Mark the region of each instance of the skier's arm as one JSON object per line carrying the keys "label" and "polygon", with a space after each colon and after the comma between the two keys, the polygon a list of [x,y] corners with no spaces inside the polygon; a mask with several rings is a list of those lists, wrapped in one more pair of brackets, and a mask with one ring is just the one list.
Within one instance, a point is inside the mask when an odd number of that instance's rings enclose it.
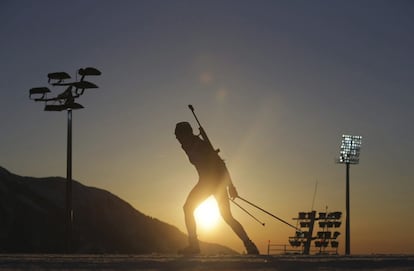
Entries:
{"label": "skier's arm", "polygon": [[229,195],[231,199],[234,199],[238,197],[238,193],[233,183],[229,172],[224,162],[220,157],[220,162],[223,172],[224,176],[223,176],[225,180]]}

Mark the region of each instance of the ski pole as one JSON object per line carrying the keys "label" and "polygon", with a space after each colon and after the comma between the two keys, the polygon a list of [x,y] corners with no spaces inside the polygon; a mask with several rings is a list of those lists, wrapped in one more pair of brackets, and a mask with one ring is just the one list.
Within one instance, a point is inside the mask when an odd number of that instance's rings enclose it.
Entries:
{"label": "ski pole", "polygon": [[291,227],[300,232],[302,232],[302,230],[296,227],[282,219],[269,212],[258,206],[247,200],[242,197],[238,196],[238,198],[239,198],[243,201],[258,209],[267,214],[278,220]]}
{"label": "ski pole", "polygon": [[254,216],[248,211],[240,205],[237,203],[232,199],[230,199],[233,203],[246,213],[259,223],[263,226],[265,226],[265,223],[262,222]]}

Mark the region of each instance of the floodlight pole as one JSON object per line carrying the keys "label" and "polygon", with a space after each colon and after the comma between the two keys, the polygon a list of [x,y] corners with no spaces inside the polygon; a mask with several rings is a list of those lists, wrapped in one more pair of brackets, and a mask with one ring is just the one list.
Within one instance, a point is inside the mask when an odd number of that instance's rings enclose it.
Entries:
{"label": "floodlight pole", "polygon": [[73,222],[72,199],[72,109],[68,109],[67,112],[68,121],[67,125],[67,170],[66,193],[66,250],[69,254],[71,252],[72,244],[72,232]]}
{"label": "floodlight pole", "polygon": [[346,163],[346,225],[345,240],[346,238],[345,247],[345,253],[346,255],[350,255],[350,180],[349,182],[350,162]]}
{"label": "floodlight pole", "polygon": [[350,211],[350,164],[358,164],[359,162],[360,149],[362,141],[362,136],[342,135],[342,141],[339,160],[338,159],[338,163],[346,164],[346,218],[345,241],[345,255],[350,255]]}
{"label": "floodlight pole", "polygon": [[39,87],[30,89],[29,94],[29,99],[39,102],[45,102],[45,111],[60,111],[67,110],[67,116],[68,120],[67,125],[67,173],[65,205],[65,235],[66,239],[65,248],[67,253],[72,253],[72,241],[73,219],[72,194],[72,111],[74,109],[81,109],[85,107],[75,102],[75,99],[83,95],[85,89],[91,89],[98,88],[98,86],[88,81],[84,80],[85,76],[97,76],[101,75],[101,72],[95,68],[91,67],[78,69],[78,73],[81,77],[80,81],[67,83],[62,81],[71,78],[70,75],[64,72],[48,73],[48,82],[53,86],[64,86],[68,88],[56,97],[51,98],[46,96],[51,92],[47,87]]}

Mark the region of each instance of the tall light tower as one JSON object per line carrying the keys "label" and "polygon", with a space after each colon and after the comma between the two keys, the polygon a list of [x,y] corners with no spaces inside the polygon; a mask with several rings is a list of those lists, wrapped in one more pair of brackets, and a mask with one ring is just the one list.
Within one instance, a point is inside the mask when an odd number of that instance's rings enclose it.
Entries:
{"label": "tall light tower", "polygon": [[362,137],[360,136],[342,135],[342,141],[338,163],[346,164],[346,231],[345,235],[346,240],[345,247],[345,254],[350,256],[350,201],[349,197],[350,191],[349,178],[350,164],[359,164],[360,147],[361,149]]}
{"label": "tall light tower", "polygon": [[66,252],[70,253],[72,249],[72,231],[73,221],[72,198],[72,110],[85,108],[74,100],[84,94],[85,89],[89,89],[98,88],[98,86],[90,82],[84,80],[85,76],[96,76],[101,75],[100,71],[92,67],[88,67],[83,69],[79,69],[78,73],[81,77],[79,81],[66,83],[64,81],[71,78],[66,72],[57,72],[48,74],[48,83],[53,86],[67,86],[66,90],[54,97],[48,97],[48,95],[51,91],[46,87],[39,87],[30,89],[29,97],[31,100],[45,102],[45,111],[60,111],[67,110],[67,170],[66,193],[65,203],[66,215],[65,223],[66,239]]}

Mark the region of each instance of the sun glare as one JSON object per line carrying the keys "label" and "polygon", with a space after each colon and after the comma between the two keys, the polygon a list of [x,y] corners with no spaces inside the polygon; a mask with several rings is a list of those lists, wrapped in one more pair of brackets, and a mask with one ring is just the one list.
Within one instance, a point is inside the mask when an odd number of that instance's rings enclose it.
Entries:
{"label": "sun glare", "polygon": [[197,223],[198,226],[202,228],[202,229],[209,230],[213,228],[217,225],[220,216],[216,200],[215,201],[214,197],[209,197],[208,199],[204,201],[201,205],[199,205],[195,211],[195,216]]}

